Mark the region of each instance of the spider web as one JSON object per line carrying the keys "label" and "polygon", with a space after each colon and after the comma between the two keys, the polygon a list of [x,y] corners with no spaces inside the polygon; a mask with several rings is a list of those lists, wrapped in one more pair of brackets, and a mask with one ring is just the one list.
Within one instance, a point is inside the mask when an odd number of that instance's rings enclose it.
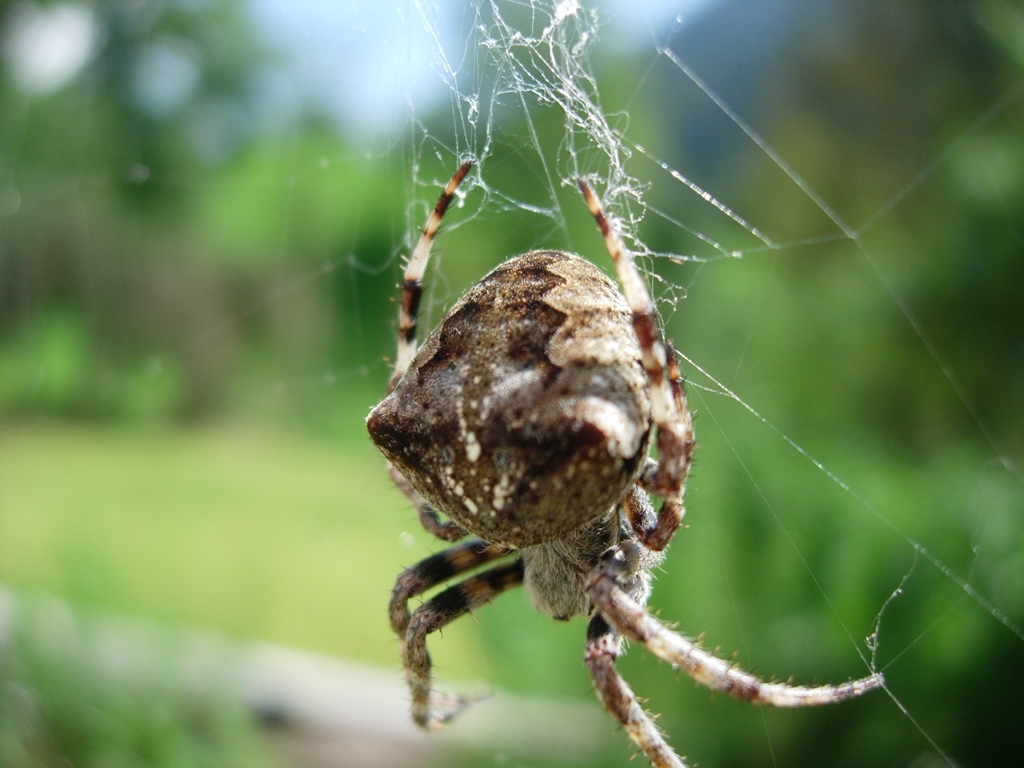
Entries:
{"label": "spider web", "polygon": [[[944,350],[931,308],[915,306],[914,269],[927,273],[937,266],[900,259],[892,240],[916,236],[901,219],[1019,116],[1024,82],[1007,81],[940,138],[916,136],[932,153],[898,160],[899,173],[858,176],[858,167],[847,168],[853,182],[869,186],[857,207],[826,178],[813,178],[813,163],[794,146],[793,159],[744,114],[767,115],[743,89],[721,78],[715,85],[690,63],[690,24],[717,9],[698,3],[684,10],[649,7],[641,13],[569,0],[551,3],[474,3],[459,13],[444,5],[414,4],[430,43],[430,76],[443,84],[444,122],[428,122],[411,99],[412,128],[406,139],[418,203],[410,208],[410,232],[423,217],[434,192],[461,158],[477,161],[450,229],[484,229],[495,216],[516,216],[530,234],[519,248],[500,242],[485,258],[490,263],[527,247],[566,246],[599,260],[602,254],[573,195],[575,178],[586,178],[599,192],[609,215],[654,286],[667,329],[679,346],[702,447],[689,497],[693,530],[683,530],[659,587],[674,578],[673,562],[714,568],[714,561],[695,552],[717,537],[687,544],[701,526],[718,526],[702,503],[713,496],[699,479],[706,463],[727,461],[753,492],[754,504],[789,544],[791,564],[817,591],[822,621],[835,623],[864,666],[886,672],[892,682],[887,689],[898,716],[911,723],[927,759],[954,766],[960,758],[947,752],[939,728],[900,684],[900,668],[913,655],[956,644],[953,636],[983,615],[1005,632],[1018,667],[1024,633],[1019,595],[1007,593],[1005,578],[1016,569],[995,539],[1020,505],[1022,472],[1009,435],[975,404],[975,391],[987,385],[964,375],[964,356]],[[803,419],[791,432],[779,402],[760,401],[755,379],[768,375],[762,320],[776,301],[771,273],[803,263],[812,271],[838,259],[854,280],[869,284],[874,303],[815,308],[820,314],[853,311],[847,322],[873,325],[878,310],[889,314],[942,396],[939,412],[956,412],[962,440],[980,451],[949,478],[962,505],[943,509],[949,519],[922,524],[932,502],[883,492],[871,475],[885,471],[887,449],[852,461],[828,443],[869,438],[848,420],[838,433],[816,432]],[[715,150],[734,147],[749,177],[778,176],[797,223],[786,221],[775,206],[757,206],[735,184],[718,193],[705,181],[710,166],[679,151],[681,118],[671,108],[699,113]],[[748,295],[765,310],[744,314],[734,356],[703,358],[686,324],[701,324],[689,302],[727,273],[742,281],[766,279]],[[853,555],[856,545],[839,545],[828,555],[800,529],[833,530],[896,558],[887,582],[851,570],[845,577],[875,581],[873,622],[867,606],[850,613],[845,589],[826,559]],[[750,649],[760,624],[739,615],[744,599],[733,575],[704,587],[730,590],[743,662],[763,666],[767,660]],[[639,83],[619,84],[604,63],[627,50],[638,61]],[[773,475],[791,476],[820,496],[795,515],[793,501]],[[839,377],[825,377],[809,395],[823,409],[850,366],[838,358]],[[913,384],[894,375],[874,398],[913,398]],[[906,485],[919,488],[945,479],[920,465]],[[665,115],[665,136],[637,117],[649,111]],[[449,302],[461,290],[438,277],[437,302]],[[774,467],[752,458],[763,439],[769,453],[782,454]],[[441,251],[463,253],[456,234],[449,232]],[[655,600],[676,619],[680,601]],[[834,35],[843,22],[817,16]],[[684,627],[711,629],[688,614]],[[914,109],[905,91],[899,109]],[[469,240],[476,249],[483,248],[479,234]],[[812,514],[832,517],[824,527]],[[744,72],[747,84],[761,72]],[[716,43],[731,45],[727,32]]]}

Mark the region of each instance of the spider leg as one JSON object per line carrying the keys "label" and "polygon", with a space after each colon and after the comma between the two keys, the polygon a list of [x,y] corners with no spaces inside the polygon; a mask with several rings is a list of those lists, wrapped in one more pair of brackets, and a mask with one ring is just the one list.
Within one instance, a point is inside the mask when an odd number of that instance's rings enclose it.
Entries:
{"label": "spider leg", "polygon": [[[466,162],[459,168],[445,187],[425,225],[420,239],[409,260],[403,277],[401,305],[399,312],[399,338],[395,368],[387,387],[388,395],[392,392],[406,372],[416,352],[416,336],[419,307],[423,289],[423,277],[430,253],[431,247],[444,215],[454,196],[456,190],[472,166],[472,162]],[[421,525],[431,534],[443,540],[453,542],[465,536],[464,528],[451,521],[442,521],[434,508],[419,495],[389,461],[388,470],[393,482],[414,507]]]}
{"label": "spider leg", "polygon": [[401,304],[399,314],[399,339],[395,368],[388,385],[388,394],[392,391],[408,369],[416,351],[416,335],[419,305],[423,289],[423,278],[433,242],[445,213],[455,194],[457,188],[473,165],[470,160],[461,165],[446,186],[439,198],[423,229],[421,237],[410,258],[403,276]]}
{"label": "spider leg", "polygon": [[452,578],[510,554],[510,549],[478,539],[473,539],[431,556],[406,569],[399,575],[393,588],[389,611],[391,626],[400,639],[405,638],[410,616],[408,605],[409,600]]}
{"label": "spider leg", "polygon": [[632,741],[641,749],[655,768],[687,768],[666,742],[657,728],[637,700],[634,693],[615,668],[615,661],[622,651],[623,637],[611,628],[603,616],[598,612],[590,620],[584,658],[598,695],[605,708],[613,718],[623,725]]}
{"label": "spider leg", "polygon": [[663,344],[657,324],[656,310],[645,283],[629,251],[625,249],[604,215],[599,202],[585,181],[579,180],[579,187],[597,224],[613,262],[626,299],[632,311],[634,328],[640,347],[642,364],[649,378],[653,421],[657,429],[658,462],[648,466],[642,478],[643,488],[663,498],[654,526],[634,526],[640,540],[648,548],[660,551],[666,547],[680,524],[684,514],[683,492],[694,445],[692,419],[686,404],[681,378],[673,346]]}
{"label": "spider leg", "polygon": [[648,613],[645,607],[630,597],[619,584],[622,576],[630,573],[628,562],[633,556],[629,550],[638,546],[635,542],[627,542],[606,552],[592,574],[587,589],[595,608],[613,628],[631,640],[641,643],[656,656],[684,671],[696,682],[713,690],[720,691],[745,701],[777,707],[799,707],[831,704],[861,695],[884,684],[884,677],[879,673],[833,686],[795,686],[773,682],[766,682],[713,655],[670,629]]}
{"label": "spider leg", "polygon": [[431,661],[426,646],[426,636],[492,600],[502,593],[521,584],[523,579],[523,563],[519,560],[490,568],[443,591],[420,606],[409,616],[404,606],[408,598],[447,578],[442,573],[452,574],[467,570],[509,553],[507,549],[475,540],[426,560],[403,573],[396,585],[392,600],[392,625],[403,640],[402,660],[412,697],[412,717],[420,727],[430,730],[442,727],[478,696],[449,696],[431,689]]}
{"label": "spider leg", "polygon": [[689,414],[683,384],[682,375],[678,365],[678,361],[674,342],[670,339],[665,341],[668,370],[668,378],[673,398],[677,412]]}
{"label": "spider leg", "polygon": [[464,537],[467,533],[463,528],[453,521],[442,521],[436,510],[411,487],[408,482],[389,461],[387,467],[391,478],[395,485],[407,498],[416,511],[419,522],[430,534],[445,541],[454,542]]}

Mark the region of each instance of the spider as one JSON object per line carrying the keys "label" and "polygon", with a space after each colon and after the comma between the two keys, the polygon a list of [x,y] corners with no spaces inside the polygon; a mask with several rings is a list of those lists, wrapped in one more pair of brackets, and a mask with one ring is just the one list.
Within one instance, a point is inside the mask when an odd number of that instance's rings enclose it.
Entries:
{"label": "spider", "polygon": [[[521,584],[539,610],[558,620],[589,616],[584,659],[602,704],[656,768],[685,768],[614,666],[628,638],[706,686],[750,702],[782,707],[825,705],[858,696],[883,684],[881,673],[833,686],[806,687],[762,681],[671,630],[646,610],[654,568],[684,517],[683,494],[694,445],[692,423],[673,346],[662,342],[653,303],[642,277],[584,180],[578,184],[612,259],[622,290],[590,261],[562,251],[541,250],[519,255],[499,265],[461,298],[417,351],[416,330],[425,267],[443,216],[473,162],[465,162],[445,187],[409,260],[402,285],[397,356],[385,399],[372,410],[366,422],[372,440],[388,460],[389,473],[429,533],[455,545],[401,572],[390,600],[390,622],[402,645],[402,661],[412,697],[412,719],[425,730],[444,726],[475,697],[443,695],[433,688],[426,636]],[[459,575],[466,577],[409,611],[410,600]],[[662,499],[656,512],[649,496]],[[658,459],[648,456],[653,443]]]}

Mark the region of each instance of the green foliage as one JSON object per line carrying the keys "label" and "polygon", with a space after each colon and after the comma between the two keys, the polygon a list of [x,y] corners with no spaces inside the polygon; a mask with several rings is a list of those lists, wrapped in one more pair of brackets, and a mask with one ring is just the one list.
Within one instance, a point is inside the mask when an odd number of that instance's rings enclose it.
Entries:
{"label": "green foliage", "polygon": [[[1009,1],[943,5],[848,4],[844,41],[792,46],[763,71],[718,75],[713,88],[745,85],[756,93],[729,96],[800,177],[856,231],[856,239],[803,241],[837,229],[823,210],[728,119],[710,120],[660,57],[633,61],[615,50],[594,62],[603,105],[621,129],[786,246],[770,250],[675,183],[651,185],[640,232],[655,249],[711,259],[649,262],[672,336],[685,356],[720,379],[720,386],[685,364],[700,443],[687,496],[688,518],[656,583],[654,603],[664,616],[763,674],[826,682],[861,674],[873,620],[884,605],[878,659],[901,702],[959,763],[998,764],[1019,740],[1020,642],[968,589],[1013,618],[1024,612],[1024,532],[1019,481],[1003,469],[1024,451],[1023,281],[1024,120],[1019,93],[1022,16]],[[398,665],[383,606],[395,572],[438,548],[423,534],[364,438],[362,421],[390,373],[401,259],[437,192],[425,182],[449,174],[448,111],[419,116],[438,148],[399,143],[370,154],[310,108],[280,132],[260,124],[252,79],[275,58],[254,39],[237,2],[129,3],[94,2],[105,43],[72,84],[51,94],[29,94],[0,79],[0,580],[96,605]],[[166,686],[147,693],[103,688],[80,663],[48,657],[29,634],[1,663],[0,764],[54,765],[59,754],[83,765],[223,765],[243,727],[216,708],[200,712]],[[527,123],[514,100],[501,103],[483,181],[448,217],[428,280],[424,325],[498,260],[532,247],[569,247],[600,260],[601,242],[572,188],[550,190],[550,177],[564,175],[565,124],[554,104],[534,104]],[[929,744],[883,694],[822,713],[764,713],[700,691],[635,648],[622,668],[681,750],[715,766],[761,764],[770,750],[779,765],[891,765],[926,761]],[[584,626],[548,622],[517,595],[446,631],[430,648],[444,673],[548,695],[590,695],[580,656]],[[179,102],[163,107],[139,94],[139,63],[168,45],[194,67],[195,85]],[[729,259],[654,210],[746,254]],[[632,157],[645,179],[665,180],[639,151]],[[767,425],[721,391],[724,385],[765,417]],[[622,738],[607,760],[620,765],[630,753]],[[840,475],[835,482],[785,438]],[[904,595],[888,599],[909,572]],[[473,765],[506,760],[481,754]]]}
{"label": "green foliage", "polygon": [[[0,582],[51,592],[127,614],[139,613],[177,624],[215,627],[238,636],[259,638],[389,663],[394,653],[384,611],[391,579],[414,556],[399,544],[401,532],[416,522],[392,493],[380,462],[358,442],[302,438],[283,431],[238,427],[209,427],[186,432],[156,428],[108,428],[62,425],[6,428],[0,436],[0,463],[5,469],[4,514],[0,516]],[[349,578],[358,572],[364,587],[354,588]],[[59,467],[60,483],[52,480]]]}
{"label": "green foliage", "polygon": [[18,609],[0,647],[0,765],[24,768],[57,768],[70,765],[86,768],[118,768],[144,765],[153,768],[269,768],[278,764],[262,741],[249,715],[237,704],[211,690],[189,693],[170,665],[151,658],[150,680],[137,680],[139,670],[126,669],[139,659],[119,658],[115,664],[101,634],[87,623],[56,609],[39,605]]}
{"label": "green foliage", "polygon": [[143,422],[165,420],[181,409],[185,396],[183,376],[174,359],[133,355],[115,361],[98,354],[92,332],[79,314],[55,309],[44,313],[27,326],[24,332],[0,345],[0,411],[24,417],[54,416],[76,418],[122,419]]}

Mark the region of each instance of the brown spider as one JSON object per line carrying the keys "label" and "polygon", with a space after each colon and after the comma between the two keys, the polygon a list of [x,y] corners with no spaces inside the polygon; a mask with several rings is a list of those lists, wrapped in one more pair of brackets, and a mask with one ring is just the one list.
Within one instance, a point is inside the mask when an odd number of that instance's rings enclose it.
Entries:
{"label": "brown spider", "polygon": [[[488,274],[459,301],[416,351],[416,327],[424,271],[441,219],[472,164],[461,165],[441,195],[406,268],[402,289],[397,360],[386,398],[368,415],[367,426],[374,442],[388,460],[393,481],[412,503],[425,529],[451,543],[471,533],[476,536],[406,569],[397,579],[390,605],[390,621],[400,640],[415,722],[426,730],[444,726],[471,698],[442,695],[433,689],[425,636],[522,583],[538,609],[557,619],[590,616],[584,659],[602,703],[656,768],[684,767],[614,667],[625,638],[638,642],[703,685],[747,701],[781,707],[821,705],[857,696],[884,684],[880,673],[836,686],[805,687],[763,681],[704,650],[646,612],[651,576],[683,517],[683,493],[694,444],[693,429],[673,348],[662,344],[653,304],[639,271],[606,220],[595,196],[584,181],[578,183],[615,265],[622,292],[598,268],[579,256],[559,251],[534,251],[512,258]],[[409,613],[408,600],[446,581],[507,557],[439,593]],[[656,514],[647,494],[663,499]],[[657,462],[648,456],[652,441],[657,444]]]}

